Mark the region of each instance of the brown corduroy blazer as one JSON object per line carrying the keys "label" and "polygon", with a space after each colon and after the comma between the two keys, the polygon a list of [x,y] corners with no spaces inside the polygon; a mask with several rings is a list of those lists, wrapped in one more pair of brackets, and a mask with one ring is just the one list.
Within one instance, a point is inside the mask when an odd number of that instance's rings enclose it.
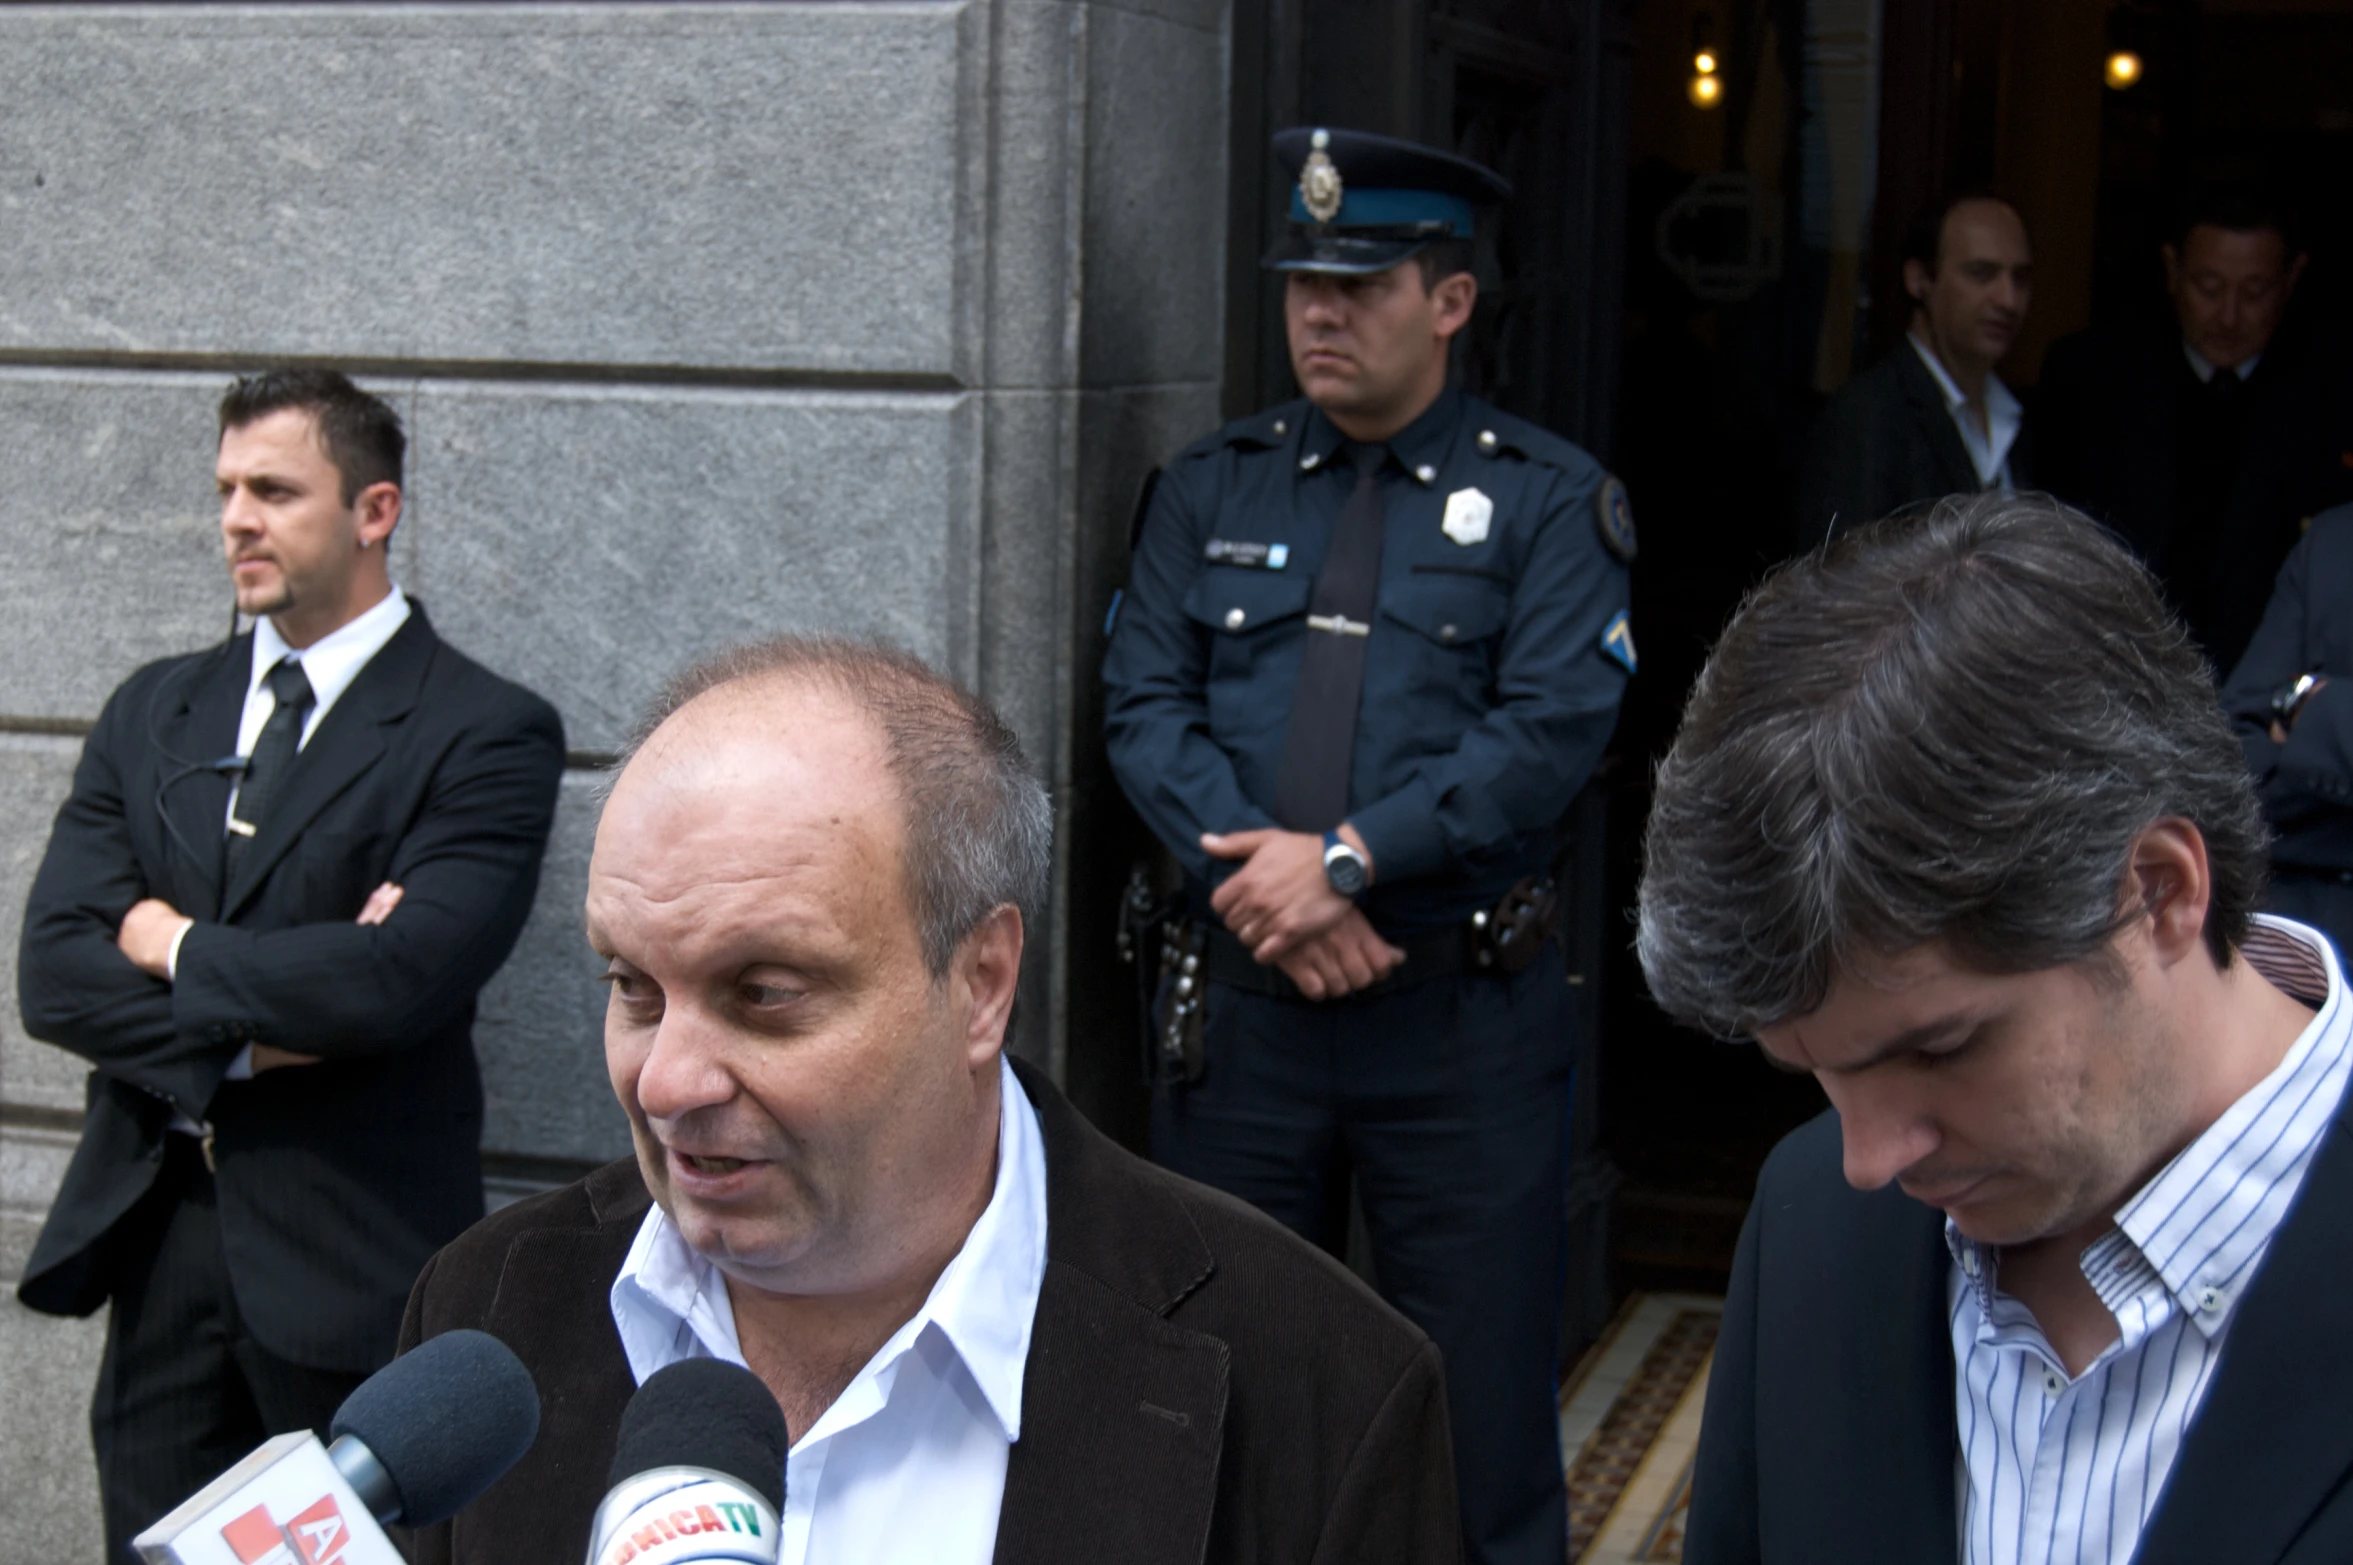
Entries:
{"label": "brown corduroy blazer", "polygon": [[[1007,1565],[1197,1565],[1201,1562],[1452,1562],[1461,1552],[1439,1356],[1433,1345],[1343,1268],[1248,1206],[1152,1166],[1101,1137],[1042,1075],[1015,1065],[1042,1127],[1048,1178],[1048,1258],[1024,1381],[1022,1436],[1011,1450],[994,1557]],[[458,1518],[405,1539],[417,1565],[508,1565],[581,1560],[633,1382],[610,1315],[608,1293],[650,1203],[632,1160],[489,1217],[437,1255],[415,1285],[401,1332],[402,1351],[442,1331],[471,1326],[502,1338],[533,1372],[544,1404],[538,1441],[518,1466]]]}

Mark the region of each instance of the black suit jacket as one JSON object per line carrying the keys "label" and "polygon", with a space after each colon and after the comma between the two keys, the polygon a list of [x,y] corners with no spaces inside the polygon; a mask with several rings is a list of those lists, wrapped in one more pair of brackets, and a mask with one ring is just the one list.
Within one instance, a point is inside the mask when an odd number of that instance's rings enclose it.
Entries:
{"label": "black suit jacket", "polygon": [[[2175,566],[2183,489],[2184,409],[2199,389],[2176,329],[2170,324],[2134,332],[2084,332],[2060,340],[2049,352],[2021,440],[2038,484],[2112,527],[2163,576],[2178,607],[2194,588],[2203,605],[2192,626],[2220,672],[2234,666],[2263,614],[2276,574],[2307,520],[2329,506],[2353,500],[2353,427],[2349,427],[2346,377],[2332,366],[2341,353],[2284,333],[2275,339],[2246,383],[2241,443],[2223,503],[2221,545],[2211,565]],[[2185,567],[2200,573],[2195,583],[2174,579]]]}
{"label": "black suit jacket", "polygon": [[[431,1253],[480,1215],[480,1082],[469,1036],[476,993],[507,956],[531,906],[563,761],[561,722],[544,700],[481,669],[441,641],[417,607],[321,720],[289,769],[235,879],[221,883],[228,774],[203,764],[233,751],[250,673],[251,636],[140,669],[112,695],[87,743],[28,900],[19,961],[19,1003],[27,1032],[91,1060],[84,1134],[18,1290],[25,1304],[53,1313],[90,1314],[112,1291],[110,1232],[152,1183],[175,1109],[214,1127],[220,1229],[238,1305],[258,1342],[281,1357],[318,1369],[364,1373],[389,1360],[408,1284]],[[153,895],[199,921],[181,943],[175,983],[146,976],[115,948],[115,931],[128,908]],[[235,1055],[256,1041],[325,1059],[225,1082]],[[379,927],[352,922],[372,888],[388,879],[405,888],[400,907]]]}
{"label": "black suit jacket", "polygon": [[[1974,493],[1983,488],[1936,382],[1909,339],[1848,382],[1824,406],[1808,436],[1799,482],[1798,547],[1805,549],[1916,504],[1955,494]],[[2011,470],[2014,485],[2026,488],[2021,462],[2013,451]]]}
{"label": "black suit jacket", "polygon": [[[1786,1139],[1768,1161],[1742,1235],[1707,1397],[1684,1554],[1687,1565],[1819,1565],[1819,1561],[1952,1562],[1959,1558],[1954,1367],[1946,1315],[1947,1251],[1941,1214],[1890,1188],[1864,1194],[1843,1181],[1838,1118],[1827,1113]],[[2353,1213],[2353,1128],[2341,1103],[2293,1207],[2235,1312],[2220,1362],[2134,1557],[2137,1565],[2340,1565],[2353,1551],[2353,1354],[2353,1254],[2343,1237]]]}
{"label": "black suit jacket", "polygon": [[[2277,837],[2271,854],[2276,868],[2340,875],[2353,871],[2353,505],[2322,513],[2285,561],[2263,620],[2222,693]],[[2272,694],[2306,672],[2323,675],[2328,684],[2307,698],[2285,745],[2270,739]]]}
{"label": "black suit jacket", "polygon": [[[1339,1266],[1248,1206],[1147,1164],[1100,1136],[1041,1075],[1015,1066],[1040,1119],[1047,1167],[1048,1257],[1024,1380],[1022,1434],[1011,1450],[994,1558],[1026,1565],[1196,1565],[1200,1562],[1444,1562],[1459,1559],[1460,1534],[1438,1354],[1430,1342]],[[419,1565],[490,1565],[583,1558],[633,1382],[610,1313],[609,1292],[650,1204],[634,1161],[621,1161],[574,1185],[501,1211],[441,1253],[418,1281],[402,1331],[403,1348],[460,1326],[486,1330],[513,1346],[537,1380],[544,1412],[536,1444],[515,1469],[459,1517],[409,1540]]]}

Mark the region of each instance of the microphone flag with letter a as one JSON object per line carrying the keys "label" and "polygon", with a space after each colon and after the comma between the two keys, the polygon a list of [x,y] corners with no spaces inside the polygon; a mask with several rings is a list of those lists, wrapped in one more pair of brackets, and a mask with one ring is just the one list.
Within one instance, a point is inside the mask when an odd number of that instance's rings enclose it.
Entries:
{"label": "microphone flag with letter a", "polygon": [[314,1434],[300,1430],[270,1439],[133,1541],[146,1565],[403,1565],[399,1554]]}

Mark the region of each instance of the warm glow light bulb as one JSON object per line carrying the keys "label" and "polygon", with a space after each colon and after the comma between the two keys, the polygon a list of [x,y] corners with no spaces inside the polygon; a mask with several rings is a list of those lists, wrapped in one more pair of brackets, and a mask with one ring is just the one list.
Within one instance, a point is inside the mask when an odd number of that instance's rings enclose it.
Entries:
{"label": "warm glow light bulb", "polygon": [[1704,109],[1710,109],[1718,105],[1723,91],[1721,78],[1713,74],[1696,74],[1690,80],[1688,87],[1689,100],[1694,106]]}
{"label": "warm glow light bulb", "polygon": [[2104,78],[2109,88],[2121,90],[2130,87],[2141,79],[2144,67],[2140,56],[2130,51],[2117,51],[2109,55],[2105,63]]}
{"label": "warm glow light bulb", "polygon": [[1695,70],[1703,76],[1715,73],[1719,64],[1712,50],[1703,49],[1696,54],[1694,61]]}

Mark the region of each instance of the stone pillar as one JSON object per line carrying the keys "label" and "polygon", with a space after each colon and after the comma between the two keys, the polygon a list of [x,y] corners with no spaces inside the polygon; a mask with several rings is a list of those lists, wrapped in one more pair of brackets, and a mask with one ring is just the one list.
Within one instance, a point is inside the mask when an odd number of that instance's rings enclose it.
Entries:
{"label": "stone pillar", "polygon": [[[1072,850],[1103,816],[1093,691],[1103,609],[1124,568],[1126,505],[1140,471],[1216,421],[1223,307],[1225,0],[942,0],[924,4],[0,7],[0,820],[0,986],[10,994],[24,896],[81,741],[106,694],[136,666],[219,638],[229,613],[210,488],[213,404],[230,373],[274,362],[338,365],[396,401],[411,429],[409,505],[394,567],[455,645],[559,705],[574,755],[533,921],[480,1008],[494,1197],[558,1179],[628,1146],[601,1069],[598,987],[578,929],[596,769],[666,673],[723,643],[786,629],[881,633],[973,682],[1015,722],[1060,806],[1057,900],[1034,943],[1016,1047],[1061,1074],[1101,1044],[1072,1021]],[[25,1559],[98,1553],[84,1418],[99,1326],[38,1316],[0,1304],[0,1473]],[[12,1285],[76,1139],[83,1064],[24,1036],[11,1004],[0,1010],[0,1278]]]}

